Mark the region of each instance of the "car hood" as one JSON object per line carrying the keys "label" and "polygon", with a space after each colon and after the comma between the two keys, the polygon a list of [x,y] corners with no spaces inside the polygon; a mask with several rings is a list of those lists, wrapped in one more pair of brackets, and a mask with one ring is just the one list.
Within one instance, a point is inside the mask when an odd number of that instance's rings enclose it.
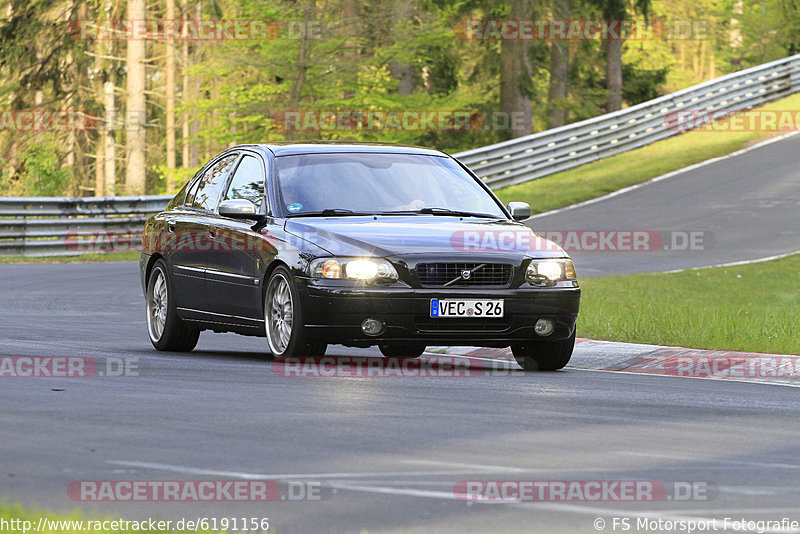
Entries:
{"label": "car hood", "polygon": [[287,232],[314,244],[336,256],[358,256],[403,257],[411,255],[434,255],[444,257],[468,255],[472,258],[485,257],[497,258],[542,257],[568,257],[561,247],[535,234],[530,228],[519,222],[504,220],[419,215],[415,216],[380,216],[314,217],[287,219],[285,226]]}

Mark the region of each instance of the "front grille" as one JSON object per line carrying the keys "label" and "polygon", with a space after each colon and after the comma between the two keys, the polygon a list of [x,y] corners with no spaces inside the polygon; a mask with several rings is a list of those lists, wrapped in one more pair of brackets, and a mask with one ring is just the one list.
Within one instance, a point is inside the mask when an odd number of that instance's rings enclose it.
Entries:
{"label": "front grille", "polygon": [[469,331],[472,332],[498,332],[506,330],[510,327],[511,319],[507,317],[505,318],[434,318],[423,316],[415,316],[415,325],[418,331],[425,332]]}
{"label": "front grille", "polygon": [[[505,287],[510,284],[513,267],[509,264],[483,263],[421,263],[416,266],[416,275],[422,287],[484,287],[488,286]],[[467,279],[462,278],[462,272],[471,271]]]}

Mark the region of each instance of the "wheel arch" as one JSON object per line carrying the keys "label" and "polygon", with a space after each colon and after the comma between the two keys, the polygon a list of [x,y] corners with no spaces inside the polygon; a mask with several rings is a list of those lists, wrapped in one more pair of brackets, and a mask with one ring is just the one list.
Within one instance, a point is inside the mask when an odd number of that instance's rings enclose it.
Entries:
{"label": "wheel arch", "polygon": [[150,258],[146,267],[145,272],[145,289],[149,283],[150,276],[154,266],[156,262],[160,259],[164,259],[163,255],[159,253],[154,253]]}
{"label": "wheel arch", "polygon": [[277,268],[282,266],[291,272],[291,270],[288,264],[281,260],[275,259],[268,265],[265,271],[261,286],[261,292],[262,296],[261,300],[262,314],[263,314],[265,302],[267,288],[269,280],[273,273]]}

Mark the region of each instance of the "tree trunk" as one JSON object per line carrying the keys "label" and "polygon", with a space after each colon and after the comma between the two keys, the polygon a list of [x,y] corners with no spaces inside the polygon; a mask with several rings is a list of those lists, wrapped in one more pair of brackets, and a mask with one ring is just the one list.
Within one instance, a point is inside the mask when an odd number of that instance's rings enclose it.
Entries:
{"label": "tree trunk", "polygon": [[608,91],[608,95],[607,112],[619,111],[622,107],[622,88],[623,84],[622,75],[622,53],[623,41],[620,39],[606,41],[606,87]]}
{"label": "tree trunk", "polygon": [[[69,177],[68,183],[70,188],[74,189],[73,193],[76,193],[79,185],[74,180],[75,175],[74,171],[76,160],[75,156],[76,150],[76,137],[74,129],[69,128],[67,132],[67,139],[65,155],[60,168],[65,169]],[[68,92],[64,103],[65,109],[73,110],[80,106],[75,104],[79,85],[78,65],[72,53],[70,51],[67,55],[67,63],[69,66],[70,78],[75,81],[68,87]]]}
{"label": "tree trunk", "polygon": [[[165,95],[166,101],[165,105],[166,123],[166,164],[167,168],[166,185],[167,192],[171,192],[175,189],[174,176],[174,170],[176,166],[175,137],[175,47],[171,32],[169,32],[169,36],[166,42],[165,71]],[[166,17],[168,25],[174,25],[175,17],[175,0],[166,0]]]}
{"label": "tree trunk", "polygon": [[[188,71],[189,61],[189,44],[185,34],[188,22],[188,7],[187,0],[181,0],[181,7],[183,24],[182,39],[182,101],[187,104],[190,100],[189,97],[190,87]],[[190,167],[190,140],[189,111],[182,112],[182,157],[181,164],[184,169]]]}
{"label": "tree trunk", "polygon": [[[13,135],[13,131],[10,135],[11,139],[7,157],[6,178],[9,184],[16,179],[16,173],[18,164],[19,138],[20,137]],[[5,72],[4,69],[0,71],[0,76],[8,74],[7,79],[12,80],[17,79],[16,71],[18,67],[11,68],[9,65],[9,72]],[[15,92],[9,92],[7,97],[8,107],[9,110],[14,109],[16,94]],[[10,20],[13,15],[13,3],[8,1],[6,12],[6,18]],[[0,68],[4,67],[0,63]]]}
{"label": "tree trunk", "polygon": [[[566,121],[566,109],[562,106],[568,95],[568,79],[569,53],[568,42],[553,39],[551,43],[551,64],[548,96],[549,106],[549,113],[548,122],[550,128],[564,125]],[[571,6],[569,0],[556,0],[554,8],[554,19],[567,20],[571,17]]]}
{"label": "tree trunk", "polygon": [[[291,111],[298,111],[306,78],[308,56],[309,40],[308,32],[304,32],[300,40],[295,69],[296,74],[293,80],[288,97],[287,108]],[[307,0],[304,10],[304,20],[314,20],[315,4],[314,0]],[[286,131],[285,136],[287,140],[291,140],[297,137],[293,131]]]}
{"label": "tree trunk", "polygon": [[715,51],[712,49],[709,54],[709,78],[712,79],[716,78],[716,70],[715,55]]}
{"label": "tree trunk", "polygon": [[105,159],[105,145],[103,141],[103,128],[101,128],[95,151],[95,175],[94,196],[99,197],[105,196],[105,165],[104,167]]}
{"label": "tree trunk", "polygon": [[114,84],[112,80],[104,82],[104,97],[105,119],[104,123],[106,128],[103,134],[103,141],[105,145],[104,154],[105,159],[104,161],[105,171],[104,169],[105,181],[104,194],[107,196],[114,196],[116,187],[116,171],[115,167],[116,147],[114,132],[116,118],[115,113],[115,101]]}
{"label": "tree trunk", "polygon": [[705,75],[706,58],[707,44],[707,40],[703,40],[700,44],[700,51],[698,59],[698,73],[701,80],[705,80],[704,73]]}
{"label": "tree trunk", "polygon": [[[623,85],[622,70],[622,63],[623,39],[614,39],[606,41],[605,51],[606,57],[606,88],[608,92],[606,111],[610,112],[619,111],[622,107],[622,89]],[[605,0],[605,5],[603,11],[603,18],[610,21],[617,20],[623,20],[628,18],[628,9],[624,0]]]}
{"label": "tree trunk", "polygon": [[[528,52],[528,42],[521,40],[505,40],[501,42],[500,64],[501,68],[500,83],[500,104],[504,117],[508,119],[507,125],[510,137],[520,137],[532,133],[532,110],[530,88],[532,81],[532,72]],[[530,19],[528,5],[524,0],[511,0],[511,10],[508,18],[515,20],[525,20]]]}
{"label": "tree trunk", "polygon": [[[358,35],[358,7],[357,0],[342,0],[342,10],[344,26],[343,31],[347,39],[344,44],[344,49],[342,55],[342,62],[345,68],[352,69],[354,78],[356,70],[353,68],[357,65],[358,55],[357,41],[355,39]],[[350,89],[346,89],[343,93],[343,99],[348,99],[354,97],[354,91]]]}
{"label": "tree trunk", "polygon": [[[95,173],[94,196],[99,197],[105,196],[105,149],[104,136],[108,126],[102,121],[102,117],[96,117],[95,123],[98,125],[97,138],[95,148]],[[105,40],[97,40],[96,56],[94,68],[96,77],[94,86],[97,92],[96,97],[98,102],[102,101],[103,84],[105,75],[105,44]]]}
{"label": "tree trunk", "polygon": [[[199,152],[200,148],[197,139],[200,126],[196,113],[193,109],[191,112],[192,119],[189,126],[190,147],[189,152],[189,167],[197,167],[199,164]],[[194,75],[192,82],[191,92],[189,102],[193,102],[197,99],[201,89],[200,77]],[[192,59],[193,63],[198,64],[201,60],[202,52],[200,46],[195,46],[193,50]],[[194,19],[199,21],[202,17],[202,6],[199,0],[195,3],[194,10]]]}
{"label": "tree trunk", "polygon": [[744,4],[743,0],[734,0],[732,12],[733,15],[730,20],[729,31],[729,47],[732,49],[740,49],[743,45],[743,39],[741,29],[741,23],[739,19],[744,13]]}
{"label": "tree trunk", "polygon": [[[409,95],[413,92],[414,86],[414,71],[413,64],[405,64],[393,59],[389,66],[392,75],[399,83],[397,93],[401,95]],[[414,15],[414,0],[396,0],[393,2],[392,15],[392,40],[393,44],[401,40],[403,36],[397,35],[396,31],[399,23],[405,20],[411,20]]]}
{"label": "tree trunk", "polygon": [[[101,98],[104,108],[104,116],[102,121],[101,134],[98,143],[103,145],[103,160],[97,163],[103,167],[104,184],[102,188],[104,196],[114,196],[116,185],[116,141],[115,137],[116,123],[116,108],[115,85],[116,79],[114,66],[109,67],[107,59],[103,59],[104,80],[101,90]],[[100,40],[101,54],[105,56],[114,56],[114,45],[112,40]],[[104,0],[105,21],[113,20],[114,10],[113,0]]]}
{"label": "tree trunk", "polygon": [[[146,182],[146,103],[145,92],[146,78],[145,67],[146,43],[143,37],[136,36],[127,42],[127,86],[126,109],[127,114],[126,127],[126,189],[129,194],[141,195],[145,194]],[[132,21],[141,21],[146,19],[146,0],[128,0],[127,18]]]}

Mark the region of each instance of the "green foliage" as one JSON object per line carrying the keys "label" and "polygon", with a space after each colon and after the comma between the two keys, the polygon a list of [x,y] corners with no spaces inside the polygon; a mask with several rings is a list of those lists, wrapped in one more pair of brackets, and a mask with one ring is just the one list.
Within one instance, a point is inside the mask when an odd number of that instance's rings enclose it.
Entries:
{"label": "green foliage", "polygon": [[656,69],[640,69],[637,65],[628,63],[623,65],[623,78],[624,82],[622,94],[625,102],[630,105],[634,105],[657,97],[661,95],[659,89],[666,80],[668,68]]}
{"label": "green foliage", "polygon": [[[148,187],[152,194],[168,194],[175,193],[196,173],[199,168],[178,168],[170,170],[164,165],[158,165],[154,167],[155,183]],[[171,171],[175,186],[175,190],[167,190],[167,177]]]}
{"label": "green foliage", "polygon": [[69,194],[70,188],[68,169],[61,167],[61,159],[53,142],[44,142],[42,143],[29,145],[21,154],[20,160],[23,166],[22,177],[26,193],[32,196],[60,196]]}
{"label": "green foliage", "polygon": [[[217,0],[210,2],[187,2],[193,18],[199,4],[201,19],[274,20],[280,31],[276,38],[249,40],[192,41],[188,44],[190,89],[183,92],[180,67],[177,73],[177,163],[184,168],[202,162],[232,143],[348,139],[428,145],[454,152],[505,140],[511,131],[499,119],[503,43],[496,40],[468,40],[455,29],[468,20],[502,20],[511,17],[512,4],[504,0],[376,0],[372,2],[299,0]],[[704,35],[661,35],[623,43],[623,100],[627,106],[742,68],[800,51],[800,0],[743,0],[741,14],[734,0],[578,0],[570,2],[570,18],[578,20],[645,18],[654,26],[673,30],[678,23],[702,26]],[[105,43],[80,36],[80,20],[125,18],[125,3],[114,2],[108,14],[101,0],[80,0],[57,7],[49,0],[9,0],[10,9],[0,11],[0,97],[6,109],[79,109],[96,118],[104,116],[103,83],[109,79],[115,83],[117,120],[125,118],[125,41]],[[533,131],[546,129],[552,108],[566,109],[568,123],[599,115],[606,105],[604,41],[583,40],[562,42],[569,52],[566,98],[549,101],[552,41],[534,40],[525,43],[531,75],[516,78],[518,91],[531,99]],[[36,190],[60,190],[71,194],[93,190],[100,131],[52,132],[50,151],[70,155],[75,163],[66,185],[59,186],[62,175],[54,169],[42,188],[22,178],[22,154],[40,141],[36,132],[0,132],[0,156],[7,163],[18,159],[17,176],[7,176],[10,165],[4,167],[0,187],[2,194],[24,194]],[[322,112],[469,111],[474,118],[470,131],[452,131],[445,128],[399,129],[356,128],[287,130],[282,120],[284,111]],[[165,42],[147,41],[147,193],[165,190]],[[526,15],[539,21],[557,18],[553,1],[524,4]],[[125,176],[125,130],[116,125],[117,178]],[[192,121],[189,161],[182,161],[181,121],[187,115]],[[164,2],[149,2],[148,18],[163,18]],[[401,89],[401,74],[413,83]],[[37,160],[45,155],[41,151],[27,155]],[[126,191],[120,182],[117,193]]]}

